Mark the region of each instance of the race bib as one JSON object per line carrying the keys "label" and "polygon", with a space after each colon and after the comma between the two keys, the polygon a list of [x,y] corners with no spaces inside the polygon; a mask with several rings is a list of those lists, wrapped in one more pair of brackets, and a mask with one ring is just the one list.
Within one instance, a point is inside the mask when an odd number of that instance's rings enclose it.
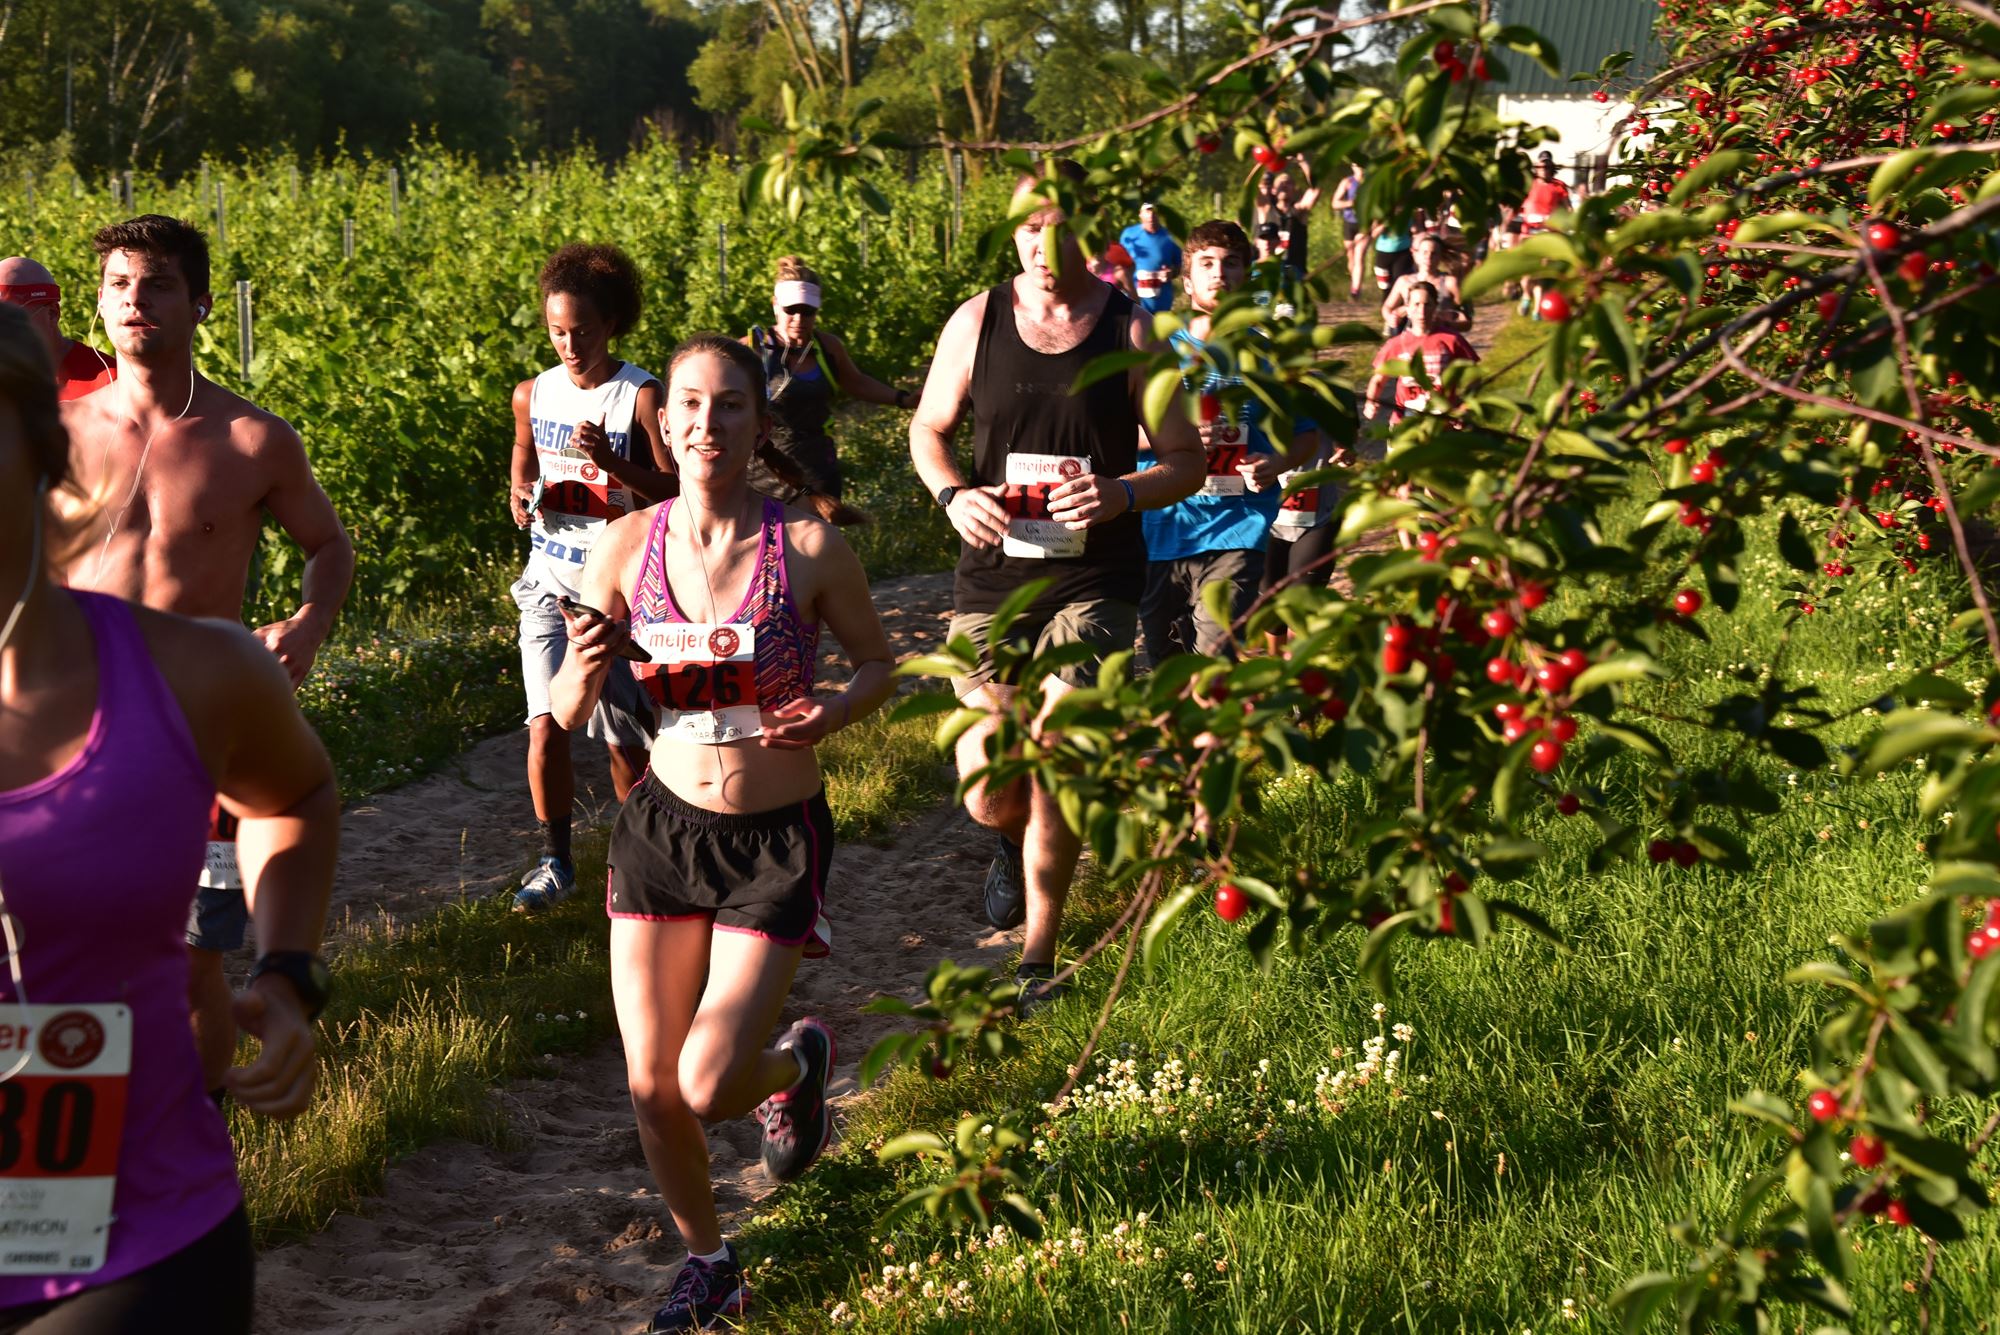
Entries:
{"label": "race bib", "polygon": [[1135,284],[1138,295],[1145,298],[1154,297],[1162,291],[1164,284],[1150,274],[1142,276],[1135,275]]}
{"label": "race bib", "polygon": [[752,625],[675,622],[647,624],[635,631],[635,641],[652,660],[635,668],[639,682],[662,711],[659,736],[711,746],[761,734],[761,714],[757,688],[754,651],[755,629]]}
{"label": "race bib", "polygon": [[0,1085],[0,1273],[23,1275],[88,1274],[105,1265],[131,1061],[132,1021],[130,1008],[117,1004],[0,1006],[0,1072],[30,1054],[22,1071]]}
{"label": "race bib", "polygon": [[1206,476],[1197,494],[1207,496],[1240,496],[1246,494],[1247,484],[1236,468],[1250,461],[1247,434],[1235,423],[1222,419],[1213,423],[1209,442],[1206,449],[1207,459]]}
{"label": "race bib", "polygon": [[1002,546],[1003,555],[1036,559],[1081,557],[1085,552],[1086,532],[1068,529],[1050,517],[1049,497],[1057,487],[1086,473],[1088,463],[1083,457],[1012,453],[1007,456],[1002,502],[1010,518]]}
{"label": "race bib", "polygon": [[627,513],[633,507],[630,490],[620,485],[579,450],[537,448],[541,487],[539,515],[545,528],[553,532],[598,526]]}
{"label": "race bib", "polygon": [[200,887],[214,889],[243,889],[243,882],[237,858],[237,844],[232,840],[210,840],[207,845],[204,867],[198,882]]}
{"label": "race bib", "polygon": [[[1314,486],[1283,494],[1279,511],[1273,522],[1275,527],[1291,530],[1304,530],[1315,526],[1319,509],[1320,487]],[[1280,486],[1286,486],[1304,470],[1293,470],[1280,475]]]}

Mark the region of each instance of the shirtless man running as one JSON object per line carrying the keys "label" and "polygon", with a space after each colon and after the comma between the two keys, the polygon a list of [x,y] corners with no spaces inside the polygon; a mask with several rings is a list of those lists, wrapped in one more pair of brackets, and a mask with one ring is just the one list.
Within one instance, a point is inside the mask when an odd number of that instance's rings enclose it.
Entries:
{"label": "shirtless man running", "polygon": [[[193,362],[193,331],[211,310],[208,245],[201,231],[178,219],[149,214],[101,229],[92,240],[102,271],[98,308],[118,357],[115,384],[64,405],[78,484],[93,503],[63,582],[180,615],[239,620],[250,567],[267,511],[306,554],[303,603],[293,616],[254,631],[288,671],[295,689],[308,672],[352,581],[354,550],[327,496],[316,482],[299,435],[287,423],[197,374]],[[217,829],[189,928],[194,1031],[209,1089],[217,1089],[235,1054],[236,1034],[221,954],[243,945],[246,911],[232,844]]]}

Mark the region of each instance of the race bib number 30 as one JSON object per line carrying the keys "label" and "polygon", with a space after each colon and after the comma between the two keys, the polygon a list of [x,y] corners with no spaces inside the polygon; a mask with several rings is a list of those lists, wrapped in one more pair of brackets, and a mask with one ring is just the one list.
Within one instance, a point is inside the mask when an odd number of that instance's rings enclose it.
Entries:
{"label": "race bib number 30", "polygon": [[1089,463],[1083,457],[1012,453],[1007,456],[1003,502],[1009,514],[1009,525],[1001,547],[1005,556],[1036,559],[1081,557],[1085,552],[1086,532],[1069,529],[1050,517],[1049,496],[1059,486],[1085,474]]}
{"label": "race bib number 30", "polygon": [[0,1085],[0,1273],[29,1275],[88,1274],[105,1265],[131,1061],[132,1018],[126,1005],[0,1005],[0,1071],[29,1054],[23,1070]]}
{"label": "race bib number 30", "polygon": [[1250,461],[1246,434],[1240,426],[1226,420],[1218,420],[1212,424],[1210,439],[1206,449],[1207,459],[1206,475],[1198,494],[1206,496],[1238,496],[1246,494],[1248,484],[1237,469]]}
{"label": "race bib number 30", "polygon": [[755,627],[746,624],[654,623],[639,628],[634,639],[653,661],[639,668],[639,680],[662,711],[660,735],[709,746],[760,735],[762,730],[754,658]]}

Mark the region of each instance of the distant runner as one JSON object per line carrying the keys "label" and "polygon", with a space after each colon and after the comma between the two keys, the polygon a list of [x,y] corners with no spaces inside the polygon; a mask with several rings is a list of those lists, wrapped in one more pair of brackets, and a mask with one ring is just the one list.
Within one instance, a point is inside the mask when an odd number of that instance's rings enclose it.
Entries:
{"label": "distant runner", "polygon": [[1444,248],[1435,233],[1425,232],[1416,236],[1413,243],[1414,269],[1396,280],[1382,306],[1386,338],[1408,331],[1409,325],[1406,309],[1410,292],[1419,282],[1429,284],[1437,294],[1437,303],[1432,319],[1434,329],[1464,332],[1472,326],[1472,315],[1462,296],[1458,278],[1441,264]]}
{"label": "distant runner", "polygon": [[[1022,273],[961,305],[943,329],[910,437],[915,470],[962,538],[951,630],[983,645],[996,608],[1021,585],[1046,576],[1054,582],[1013,626],[1038,651],[1076,642],[1091,645],[1098,657],[1133,644],[1147,561],[1138,511],[1173,504],[1200,486],[1206,463],[1194,425],[1176,411],[1150,439],[1158,466],[1138,470],[1143,380],[1140,367],[1072,393],[1078,373],[1099,356],[1144,346],[1150,322],[1126,298],[1089,276],[1073,233],[1064,231],[1059,277],[1044,250],[1044,229],[1064,220],[1060,210],[1047,206],[1018,221],[1013,236]],[[1023,781],[998,792],[979,786],[966,795],[972,818],[999,833],[1000,850],[986,878],[985,913],[1000,928],[1027,922],[1019,976],[1041,985],[1053,975],[1063,908],[1081,847],[1051,795]],[[990,658],[954,685],[966,704],[995,711],[1009,709],[1020,682],[995,680]],[[983,767],[995,721],[970,728],[956,744],[960,774]],[[1075,663],[1041,685],[1051,697],[1095,679],[1095,663]],[[952,438],[969,409],[975,427],[970,478],[953,457]],[[1056,169],[1081,186],[1083,170],[1065,160]],[[1015,201],[1037,188],[1037,177],[1017,182]]]}
{"label": "distant runner", "polygon": [[[526,569],[510,590],[520,613],[519,634],[527,708],[529,786],[543,845],[539,861],[524,877],[513,901],[516,911],[537,912],[565,899],[575,886],[572,840],[574,773],[569,734],[551,716],[549,684],[567,653],[567,635],[558,600],[575,595],[586,557],[608,522],[678,491],[658,423],[663,394],[657,377],[611,353],[611,343],[636,325],[643,304],[639,276],[631,260],[613,246],[574,243],[549,257],[538,276],[546,330],[561,362],[514,388],[515,437],[510,469],[512,513],[517,526],[531,527],[531,549]],[[633,683],[622,679],[612,682],[587,720],[587,736],[607,744],[614,792],[621,803],[644,769],[652,714]]]}
{"label": "distant runner", "polygon": [[1278,228],[1278,236],[1288,267],[1294,276],[1302,278],[1310,271],[1309,231],[1311,214],[1322,193],[1312,182],[1308,163],[1301,157],[1293,168],[1278,174],[1272,185],[1273,200],[1271,218]]}
{"label": "distant runner", "polygon": [[[302,441],[288,423],[200,376],[193,362],[194,329],[211,311],[209,252],[204,234],[183,220],[148,214],[101,229],[92,239],[101,269],[99,309],[118,358],[115,384],[70,402],[64,409],[80,491],[95,502],[87,513],[72,514],[81,534],[60,575],[71,588],[96,591],[185,616],[240,621],[251,562],[268,513],[305,554],[301,606],[291,617],[253,632],[285,668],[295,689],[304,680],[348,593],[354,569],[354,550],[327,496],[314,478]],[[199,893],[186,928],[195,1034],[209,1088],[218,1093],[237,1044],[222,956],[244,943],[247,914],[232,815],[226,804],[217,808]]]}
{"label": "distant runner", "polygon": [[[1311,421],[1296,421],[1286,453],[1280,457],[1264,430],[1262,402],[1242,391],[1241,377],[1225,374],[1202,359],[1211,316],[1225,295],[1246,283],[1252,247],[1235,222],[1214,219],[1193,229],[1188,238],[1186,289],[1193,313],[1188,328],[1172,339],[1188,369],[1188,381],[1199,390],[1207,470],[1202,486],[1192,497],[1142,515],[1149,562],[1141,613],[1147,657],[1154,666],[1175,653],[1233,656],[1232,623],[1250,609],[1262,581],[1272,525],[1279,514],[1282,474],[1311,460],[1319,445],[1319,430]],[[1202,589],[1215,580],[1232,585],[1230,623],[1215,623],[1204,606]]]}
{"label": "distant runner", "polygon": [[[689,1257],[649,1331],[731,1329],[749,1301],[743,1266],[719,1230],[703,1125],[757,1111],[763,1128],[762,1167],[775,1182],[796,1180],[820,1154],[833,1130],[825,1092],[835,1061],[834,1037],[818,1019],[803,1019],[767,1048],[801,957],[826,955],[831,943],[822,908],[835,835],[813,744],[875,710],[892,692],[892,656],[859,561],[834,527],[750,489],[746,470],[770,419],[760,360],[739,342],[703,334],[683,344],[670,365],[665,427],[684,487],[680,498],[613,522],[593,551],[581,580],[581,601],[604,613],[570,612],[571,650],[552,687],[558,721],[580,725],[612,678],[638,679],[664,712],[647,775],[620,812],[608,851],[612,986],[642,1147]],[[820,632],[831,631],[854,661],[854,676],[840,693],[812,694]],[[620,651],[636,646],[649,661],[623,662]]]}
{"label": "distant runner", "polygon": [[1381,369],[1393,361],[1422,362],[1433,388],[1448,366],[1459,361],[1479,362],[1477,351],[1458,333],[1433,326],[1438,302],[1437,290],[1428,282],[1418,282],[1409,291],[1407,299],[1408,331],[1386,340],[1376,355],[1373,372],[1362,398],[1362,416],[1372,420],[1386,410],[1391,424],[1401,421],[1406,414],[1427,409],[1430,391],[1414,375],[1390,376]]}
{"label": "distant runner", "polygon": [[1132,258],[1134,266],[1134,283],[1139,305],[1149,312],[1159,313],[1172,310],[1174,302],[1174,281],[1178,277],[1182,260],[1182,248],[1165,230],[1155,205],[1148,203],[1141,205],[1138,223],[1125,227],[1118,241]]}
{"label": "distant runner", "polygon": [[791,466],[794,482],[776,475],[761,457],[751,465],[752,486],[789,503],[808,491],[841,500],[845,488],[834,442],[827,431],[836,389],[863,402],[911,409],[917,402],[915,392],[880,381],[857,366],[841,339],[817,325],[823,298],[820,277],[797,256],[780,258],[773,293],[773,324],[769,330],[755,326],[746,341],[764,363],[773,425],[770,444]]}
{"label": "distant runner", "polygon": [[[315,1083],[314,1025],[329,980],[318,949],[335,868],[340,813],[331,763],[294,702],[287,673],[244,629],[135,607],[115,597],[58,586],[53,569],[65,546],[97,537],[57,522],[44,499],[66,479],[73,460],[42,338],[18,309],[0,308],[0,531],[11,535],[0,554],[0,884],[7,964],[0,986],[9,1175],[0,1208],[7,1273],[0,1276],[0,1330],[44,1333],[172,1331],[243,1335],[251,1329],[254,1255],[230,1138],[190,1031],[188,956],[184,933],[215,800],[240,819],[239,856],[264,952],[232,1015],[260,1044],[256,1058],[225,1077],[234,1098],[252,1112],[286,1118],[305,1110]],[[148,306],[161,322],[191,328],[186,293]],[[174,431],[173,454],[203,446],[203,427]],[[226,405],[211,385],[198,394],[201,422]],[[161,366],[128,360],[135,381]],[[135,342],[132,325],[117,324],[122,347]]]}
{"label": "distant runner", "polygon": [[1121,244],[1115,242],[1110,245],[1090,264],[1091,272],[1105,282],[1129,297],[1137,295],[1133,280],[1134,260]]}
{"label": "distant runner", "polygon": [[1371,238],[1371,229],[1361,227],[1358,212],[1358,198],[1364,175],[1362,165],[1354,164],[1336,188],[1330,205],[1341,217],[1343,229],[1343,247],[1346,255],[1350,280],[1350,300],[1359,300]]}
{"label": "distant runner", "polygon": [[59,287],[46,267],[27,257],[0,258],[0,302],[25,308],[44,340],[54,363],[59,400],[66,401],[84,396],[110,382],[116,375],[116,362],[87,343],[66,338],[61,331],[60,318],[61,296]]}

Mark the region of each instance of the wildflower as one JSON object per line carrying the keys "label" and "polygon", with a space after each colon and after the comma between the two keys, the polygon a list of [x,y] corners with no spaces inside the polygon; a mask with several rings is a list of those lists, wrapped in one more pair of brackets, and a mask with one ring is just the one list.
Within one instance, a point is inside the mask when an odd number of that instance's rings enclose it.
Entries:
{"label": "wildflower", "polygon": [[1189,1291],[1193,1290],[1195,1286],[1195,1277],[1192,1272],[1184,1272],[1181,1277],[1181,1282],[1184,1288]]}

